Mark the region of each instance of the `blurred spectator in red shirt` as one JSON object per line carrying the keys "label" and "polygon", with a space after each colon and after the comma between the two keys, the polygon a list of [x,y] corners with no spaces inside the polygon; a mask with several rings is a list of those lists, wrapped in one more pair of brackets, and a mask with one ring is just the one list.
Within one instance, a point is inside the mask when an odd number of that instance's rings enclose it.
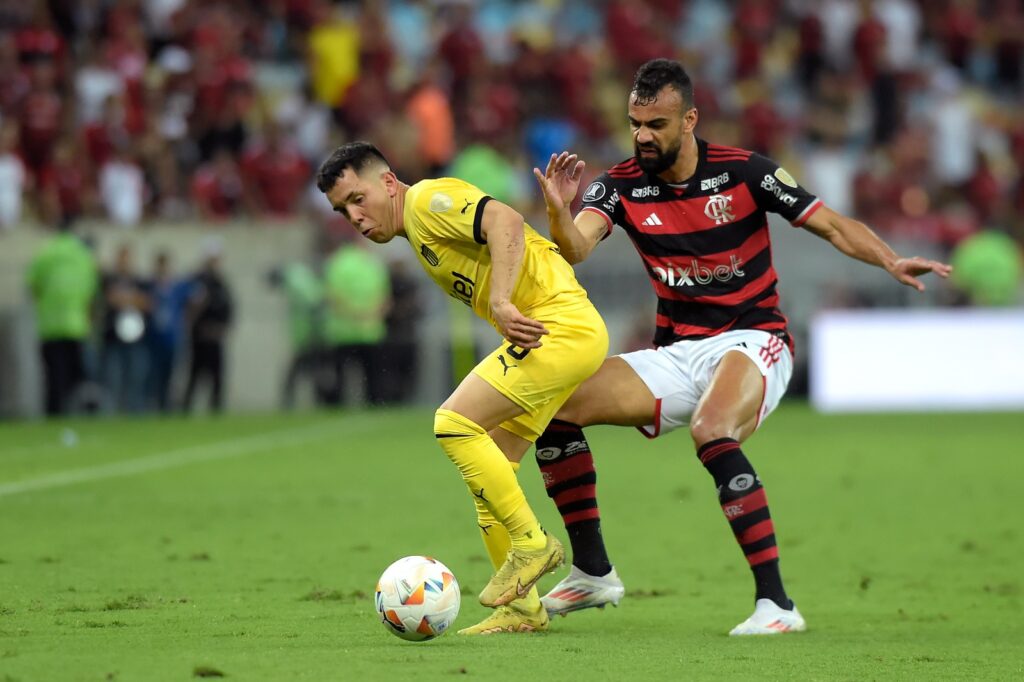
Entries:
{"label": "blurred spectator in red shirt", "polygon": [[777,156],[777,140],[785,133],[786,121],[778,112],[769,97],[756,96],[743,110],[742,117],[742,126],[743,136],[742,147],[770,156]]}
{"label": "blurred spectator in red shirt", "polygon": [[969,64],[970,58],[975,49],[982,26],[978,16],[977,0],[950,0],[944,13],[940,19],[939,32],[947,61],[958,69],[966,70]]}
{"label": "blurred spectator in red shirt", "polygon": [[39,174],[50,161],[52,150],[60,129],[63,113],[62,99],[55,86],[56,73],[53,61],[39,60],[32,65],[30,73],[32,86],[30,91],[22,101],[20,112],[21,132],[21,146],[23,159],[34,176]]}
{"label": "blurred spectator in red shirt", "polygon": [[227,148],[237,158],[243,151],[248,135],[248,131],[245,124],[245,114],[251,102],[251,93],[248,85],[242,82],[232,81],[226,90],[220,107],[212,113],[205,126],[200,124],[195,132],[198,136],[198,146],[202,160],[210,159],[217,148]]}
{"label": "blurred spectator in red shirt", "polygon": [[563,50],[557,52],[553,55],[551,76],[555,91],[559,93],[567,109],[568,117],[590,137],[597,138],[608,132],[593,103],[594,69],[594,60],[584,47],[578,44],[573,44]]}
{"label": "blurred spectator in red shirt", "polygon": [[825,65],[825,46],[824,29],[820,19],[815,13],[807,13],[798,22],[798,44],[797,67],[801,83],[805,89],[813,88],[822,69]]}
{"label": "blurred spectator in red shirt", "polygon": [[387,81],[376,76],[366,69],[364,64],[360,69],[360,75],[347,89],[337,106],[336,113],[338,120],[352,139],[366,137],[368,132],[374,125],[381,111],[389,111],[394,108],[396,97],[388,85]]}
{"label": "blurred spectator in red shirt", "polygon": [[605,27],[606,39],[620,73],[630,79],[638,66],[652,58],[673,56],[675,49],[671,36],[667,33],[672,27],[672,21],[665,21],[658,11],[656,6],[624,0],[613,0],[608,3],[605,18]]}
{"label": "blurred spectator in red shirt", "polygon": [[469,4],[452,4],[444,10],[449,13],[446,29],[438,44],[438,53],[448,69],[452,79],[452,98],[456,105],[461,104],[469,88],[469,79],[477,65],[485,62],[483,42],[473,23],[474,17],[474,8]]}
{"label": "blurred spectator in red shirt", "polygon": [[268,213],[278,216],[292,215],[297,211],[302,194],[311,171],[308,165],[291,142],[285,139],[276,123],[270,122],[265,125],[263,139],[246,151],[242,159],[241,167],[250,206],[259,213]]}
{"label": "blurred spectator in red shirt", "polygon": [[872,82],[886,61],[886,29],[884,24],[874,15],[872,0],[860,0],[860,20],[854,31],[852,41],[852,48],[858,69],[865,81]]}
{"label": "blurred spectator in red shirt", "polygon": [[1024,74],[1021,69],[1024,62],[1024,6],[1017,0],[996,0],[994,16],[991,27],[993,42],[993,52],[997,79],[1003,87],[1015,89],[1019,95],[1021,86],[1024,85]]}
{"label": "blurred spectator in red shirt", "polygon": [[461,114],[462,123],[460,129],[472,141],[492,141],[516,132],[520,124],[520,90],[513,86],[511,79],[505,76],[503,67],[490,65],[487,72],[472,80],[466,103]]}
{"label": "blurred spectator in red shirt", "polygon": [[395,61],[395,51],[389,29],[387,14],[387,3],[380,0],[367,0],[362,3],[362,12],[359,18],[360,46],[360,75],[386,80],[389,76]]}
{"label": "blurred spectator in red shirt", "polygon": [[776,2],[767,0],[740,0],[735,9],[734,32],[735,65],[734,74],[737,79],[755,78],[761,72],[762,54],[765,47],[769,45],[776,21],[778,8]]}
{"label": "blurred spectator in red shirt", "polygon": [[[204,160],[210,158],[215,147],[229,145],[236,154],[240,153],[245,137],[239,121],[252,104],[252,69],[249,63],[236,49],[237,31],[230,26],[230,17],[223,19],[223,12],[211,12],[209,16],[203,15],[203,23],[197,26],[192,36],[192,80],[195,88],[194,109],[192,120],[193,134],[199,136]],[[238,136],[234,140],[203,138],[213,130],[215,135]]]}
{"label": "blurred spectator in red shirt", "polygon": [[66,48],[64,40],[55,29],[47,2],[30,2],[33,9],[33,16],[31,22],[16,32],[16,39],[19,53],[22,63],[33,63],[41,61],[49,62],[54,65],[56,76],[63,76]]}
{"label": "blurred spectator in red shirt", "polygon": [[121,25],[117,32],[110,32],[111,37],[103,49],[106,64],[119,75],[123,84],[125,111],[125,126],[131,134],[138,134],[144,129],[145,119],[143,79],[148,65],[147,43],[139,20],[133,18],[127,13],[119,22],[108,22]]}
{"label": "blurred spectator in red shirt", "polygon": [[16,111],[22,100],[31,88],[31,82],[21,64],[16,41],[14,35],[10,33],[0,33],[0,110],[5,112]]}
{"label": "blurred spectator in red shirt", "polygon": [[549,51],[524,39],[516,40],[512,67],[507,70],[507,77],[519,92],[519,103],[520,115],[525,118],[543,117],[547,118],[553,116],[550,105],[551,101],[564,98],[564,94],[556,89],[553,76],[554,68],[554,55]]}
{"label": "blurred spectator in red shirt", "polygon": [[986,156],[982,152],[977,152],[974,172],[965,185],[965,196],[968,202],[982,222],[987,222],[997,216],[1002,217],[1003,211],[1002,189],[999,180],[993,172]]}
{"label": "blurred spectator in red shirt", "polygon": [[230,150],[222,147],[215,151],[211,160],[198,168],[193,176],[192,187],[192,196],[201,218],[208,220],[223,220],[234,216],[241,208],[244,198],[244,184],[237,164]]}
{"label": "blurred spectator in red shirt", "polygon": [[83,132],[84,150],[91,165],[97,169],[107,162],[112,154],[114,145],[128,140],[130,136],[125,126],[125,112],[122,98],[118,95],[109,95],[104,104],[101,118],[85,126]]}
{"label": "blurred spectator in red shirt", "polygon": [[47,221],[51,224],[69,224],[81,216],[85,210],[87,205],[89,189],[82,165],[82,159],[73,138],[64,137],[56,144],[53,161],[43,173],[40,179],[40,189],[43,199],[42,204]]}

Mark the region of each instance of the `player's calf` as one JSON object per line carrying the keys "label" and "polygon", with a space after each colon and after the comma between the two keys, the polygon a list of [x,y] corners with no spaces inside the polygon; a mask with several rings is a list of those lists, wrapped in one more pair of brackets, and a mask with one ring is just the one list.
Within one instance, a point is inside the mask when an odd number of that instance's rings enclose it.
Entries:
{"label": "player's calf", "polygon": [[769,599],[782,609],[789,609],[793,607],[784,589],[779,569],[778,552],[773,523],[762,483],[737,441],[731,438],[720,438],[700,445],[697,456],[715,481],[722,510],[753,572],[756,585],[756,600]]}
{"label": "player's calf", "polygon": [[605,548],[601,531],[600,514],[596,496],[596,473],[590,447],[580,426],[554,418],[536,442],[536,457],[548,495],[555,503],[563,520],[573,551],[572,564],[591,576],[603,576],[609,573],[612,567]]}

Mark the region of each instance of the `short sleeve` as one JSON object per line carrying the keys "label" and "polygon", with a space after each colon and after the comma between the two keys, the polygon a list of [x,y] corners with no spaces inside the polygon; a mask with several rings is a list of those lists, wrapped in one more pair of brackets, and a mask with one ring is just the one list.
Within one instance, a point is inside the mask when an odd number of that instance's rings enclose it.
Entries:
{"label": "short sleeve", "polygon": [[625,214],[617,188],[613,185],[613,180],[606,171],[593,181],[583,193],[581,211],[592,211],[604,217],[607,223],[609,235],[613,225],[622,224]]}
{"label": "short sleeve", "polygon": [[795,226],[801,226],[816,211],[823,205],[821,200],[801,186],[796,181],[786,170],[770,159],[755,153],[750,156],[745,168],[747,175],[746,180],[758,207],[767,212],[775,212],[788,220]]}
{"label": "short sleeve", "polygon": [[492,198],[478,188],[466,182],[451,178],[444,178],[418,183],[413,201],[413,216],[418,230],[422,236],[430,236],[461,241],[472,241],[478,244],[487,244],[482,232],[483,208]]}

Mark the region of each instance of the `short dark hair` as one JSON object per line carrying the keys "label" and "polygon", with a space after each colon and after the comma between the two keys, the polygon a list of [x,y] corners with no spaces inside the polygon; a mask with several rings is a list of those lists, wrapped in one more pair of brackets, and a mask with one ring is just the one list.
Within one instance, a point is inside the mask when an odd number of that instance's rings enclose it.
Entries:
{"label": "short dark hair", "polygon": [[373,144],[363,141],[355,141],[344,144],[336,149],[320,166],[317,176],[317,188],[325,194],[332,189],[347,167],[358,173],[374,163],[380,163],[390,169],[390,165],[385,157]]}
{"label": "short dark hair", "polygon": [[682,65],[677,61],[661,58],[648,61],[640,66],[635,75],[632,89],[638,105],[646,105],[655,102],[658,94],[663,87],[670,86],[676,90],[682,97],[685,109],[691,108],[694,102],[692,81]]}

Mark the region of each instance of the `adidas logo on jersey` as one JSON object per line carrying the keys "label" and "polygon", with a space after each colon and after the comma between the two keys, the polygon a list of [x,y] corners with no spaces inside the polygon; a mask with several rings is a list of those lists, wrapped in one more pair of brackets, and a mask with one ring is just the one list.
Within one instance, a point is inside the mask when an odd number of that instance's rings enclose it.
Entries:
{"label": "adidas logo on jersey", "polygon": [[642,223],[643,225],[648,226],[659,226],[664,224],[662,222],[655,213],[651,213]]}

